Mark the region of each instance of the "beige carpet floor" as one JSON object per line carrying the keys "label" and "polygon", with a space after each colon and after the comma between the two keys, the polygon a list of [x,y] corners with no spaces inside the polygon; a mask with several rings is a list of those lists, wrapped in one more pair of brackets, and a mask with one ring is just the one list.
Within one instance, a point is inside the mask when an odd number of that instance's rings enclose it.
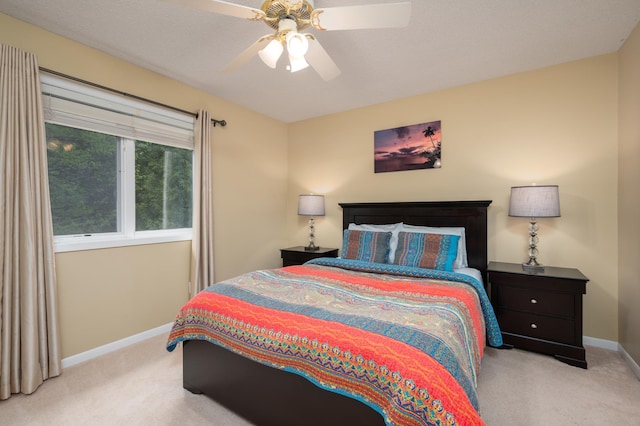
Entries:
{"label": "beige carpet floor", "polygon": [[[164,348],[164,337],[159,336],[88,362],[65,369],[60,377],[49,380],[31,396],[15,395],[8,400],[0,402],[0,425],[190,425],[241,426],[249,424],[204,396],[193,395],[181,387],[181,348],[169,354]],[[587,347],[588,370],[571,367],[550,357],[518,350],[504,350],[488,349],[483,360],[478,389],[482,416],[488,425],[640,425],[640,383],[618,353],[598,348]]]}

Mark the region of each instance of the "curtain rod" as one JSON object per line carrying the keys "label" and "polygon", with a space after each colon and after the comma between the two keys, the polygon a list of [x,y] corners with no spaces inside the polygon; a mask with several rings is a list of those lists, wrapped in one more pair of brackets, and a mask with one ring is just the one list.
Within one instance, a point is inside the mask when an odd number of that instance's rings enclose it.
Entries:
{"label": "curtain rod", "polygon": [[[38,67],[40,71],[55,75],[67,79],[114,93],[140,101],[141,101],[182,113],[193,116],[197,118],[198,114],[165,104],[134,95],[126,92],[121,91],[104,86],[56,71],[42,67]],[[218,124],[224,128],[227,124],[226,120],[220,120],[212,118],[211,121],[214,127]]]}

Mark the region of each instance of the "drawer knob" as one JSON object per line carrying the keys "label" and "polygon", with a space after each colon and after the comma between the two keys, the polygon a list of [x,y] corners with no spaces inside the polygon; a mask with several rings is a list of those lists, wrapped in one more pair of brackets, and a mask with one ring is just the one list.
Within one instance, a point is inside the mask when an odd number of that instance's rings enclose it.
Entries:
{"label": "drawer knob", "polygon": [[532,304],[536,304],[538,303],[537,299],[533,298],[530,300],[531,305]]}
{"label": "drawer knob", "polygon": [[534,323],[531,323],[530,326],[532,329],[537,329],[538,326]]}

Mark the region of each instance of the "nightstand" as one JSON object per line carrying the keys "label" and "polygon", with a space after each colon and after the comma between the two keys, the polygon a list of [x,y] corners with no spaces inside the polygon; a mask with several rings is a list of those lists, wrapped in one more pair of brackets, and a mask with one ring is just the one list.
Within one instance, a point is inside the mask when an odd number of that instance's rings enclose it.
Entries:
{"label": "nightstand", "polygon": [[582,342],[582,297],[586,292],[587,278],[577,269],[553,267],[546,267],[542,272],[530,272],[524,271],[521,264],[490,262],[488,266],[488,278],[492,303],[501,329],[505,347],[514,347],[552,355],[561,361],[578,367],[587,368],[584,348]]}
{"label": "nightstand", "polygon": [[281,249],[281,257],[283,261],[283,266],[300,265],[312,259],[323,257],[338,257],[338,248],[328,248],[322,247],[315,251],[306,251],[304,246],[297,246],[284,249]]}

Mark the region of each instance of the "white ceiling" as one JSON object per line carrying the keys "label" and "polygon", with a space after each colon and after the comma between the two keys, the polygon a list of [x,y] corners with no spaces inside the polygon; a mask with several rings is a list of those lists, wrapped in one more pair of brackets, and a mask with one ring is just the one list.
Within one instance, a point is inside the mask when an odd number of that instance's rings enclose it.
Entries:
{"label": "white ceiling", "polygon": [[[258,38],[274,32],[263,23],[199,11],[161,0],[0,0],[1,12],[118,57],[284,122],[292,122],[551,65],[617,51],[640,20],[640,0],[412,0],[412,17],[408,28],[321,32],[311,29],[343,73],[335,79],[326,83],[310,68],[292,74],[283,69],[284,59],[275,71],[267,67],[256,57],[235,73],[220,73],[221,69]],[[402,0],[315,0],[315,8],[393,2]],[[262,0],[226,0],[259,9]],[[224,111],[211,111],[215,115],[224,116]]]}

